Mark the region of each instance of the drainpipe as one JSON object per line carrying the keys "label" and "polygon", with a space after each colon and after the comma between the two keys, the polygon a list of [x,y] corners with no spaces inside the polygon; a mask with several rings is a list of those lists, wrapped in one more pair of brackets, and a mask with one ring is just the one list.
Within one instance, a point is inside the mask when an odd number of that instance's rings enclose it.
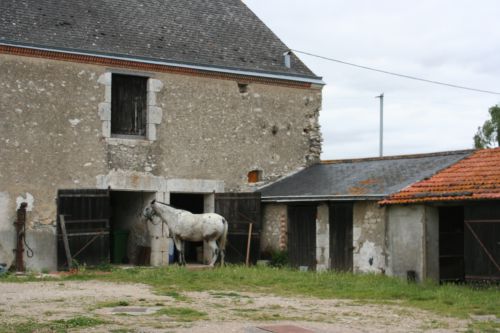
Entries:
{"label": "drainpipe", "polygon": [[20,207],[17,211],[17,220],[13,223],[16,227],[17,245],[16,249],[14,249],[15,254],[16,266],[16,271],[21,272],[25,272],[25,267],[23,258],[24,252],[24,244],[26,217],[26,209],[28,204],[24,201],[20,206]]}

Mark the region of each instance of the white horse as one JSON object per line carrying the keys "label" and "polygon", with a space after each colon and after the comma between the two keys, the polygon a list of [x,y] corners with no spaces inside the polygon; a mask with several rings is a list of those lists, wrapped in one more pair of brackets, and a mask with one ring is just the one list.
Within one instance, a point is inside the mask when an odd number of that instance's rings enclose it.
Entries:
{"label": "white horse", "polygon": [[166,223],[173,238],[176,247],[179,252],[179,264],[186,264],[184,253],[184,241],[206,241],[212,252],[212,258],[209,265],[213,266],[217,259],[220,251],[221,257],[221,265],[224,265],[225,248],[228,230],[228,223],[222,216],[214,213],[196,214],[183,210],[175,208],[167,204],[153,200],[149,206],[144,209],[144,216],[151,220],[155,215],[160,217]]}

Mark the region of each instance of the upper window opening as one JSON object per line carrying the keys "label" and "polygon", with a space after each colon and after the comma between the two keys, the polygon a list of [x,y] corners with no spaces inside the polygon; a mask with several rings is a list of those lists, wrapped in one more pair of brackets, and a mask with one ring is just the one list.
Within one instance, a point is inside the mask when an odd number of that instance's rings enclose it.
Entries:
{"label": "upper window opening", "polygon": [[112,87],[111,96],[111,134],[120,135],[146,136],[147,118],[147,82],[148,78],[144,77],[119,74],[113,74],[111,86]]}
{"label": "upper window opening", "polygon": [[248,173],[248,183],[256,183],[261,181],[262,179],[262,171],[260,170],[253,170],[249,172]]}
{"label": "upper window opening", "polygon": [[248,84],[246,83],[238,83],[238,88],[240,93],[247,93],[248,91]]}

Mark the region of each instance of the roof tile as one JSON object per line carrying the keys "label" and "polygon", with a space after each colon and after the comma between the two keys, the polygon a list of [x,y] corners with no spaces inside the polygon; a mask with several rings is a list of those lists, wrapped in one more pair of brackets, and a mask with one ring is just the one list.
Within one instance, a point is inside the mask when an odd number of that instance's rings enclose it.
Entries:
{"label": "roof tile", "polygon": [[428,179],[418,182],[390,196],[379,203],[384,205],[431,202],[465,200],[500,199],[500,148],[490,149],[479,150],[462,160],[452,165],[438,173]]}

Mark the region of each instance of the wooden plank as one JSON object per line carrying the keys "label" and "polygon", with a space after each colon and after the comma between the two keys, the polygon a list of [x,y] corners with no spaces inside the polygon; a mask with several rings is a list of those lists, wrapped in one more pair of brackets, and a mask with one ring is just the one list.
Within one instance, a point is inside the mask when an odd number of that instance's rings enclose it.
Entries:
{"label": "wooden plank", "polygon": [[500,223],[500,219],[489,219],[487,220],[465,220],[466,223]]}
{"label": "wooden plank", "polygon": [[62,234],[64,245],[66,256],[68,267],[70,270],[72,267],[72,259],[69,246],[68,237],[66,232],[65,219],[64,215],[60,215],[60,222]]}
{"label": "wooden plank", "polygon": [[103,235],[109,235],[109,233],[108,231],[104,231],[102,232],[98,231],[96,232],[92,232],[74,233],[69,233],[68,232],[67,237],[75,237],[86,236]]}
{"label": "wooden plank", "polygon": [[247,243],[246,256],[246,266],[249,266],[250,252],[251,240],[252,232],[252,228],[253,224],[251,223],[249,224],[248,237]]}

